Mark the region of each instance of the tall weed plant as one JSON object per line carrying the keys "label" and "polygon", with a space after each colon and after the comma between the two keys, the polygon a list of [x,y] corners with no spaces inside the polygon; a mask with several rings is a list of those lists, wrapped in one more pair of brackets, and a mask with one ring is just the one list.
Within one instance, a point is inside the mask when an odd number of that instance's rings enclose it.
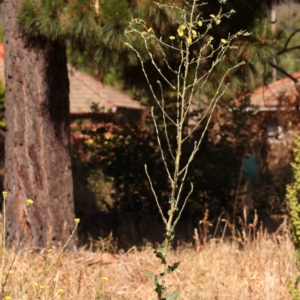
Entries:
{"label": "tall weed plant", "polygon": [[[158,300],[178,299],[181,290],[167,291],[164,277],[178,268],[180,262],[170,263],[168,257],[175,234],[175,228],[180,218],[188,200],[193,191],[193,182],[186,182],[187,174],[206,132],[214,110],[219,100],[224,94],[229,85],[225,79],[230,71],[241,66],[243,61],[229,68],[224,74],[208,104],[200,103],[204,108],[202,115],[198,117],[196,122],[190,125],[189,130],[184,130],[186,122],[190,123],[189,116],[195,104],[199,104],[199,100],[205,86],[209,80],[211,73],[217,65],[223,62],[228,51],[237,48],[232,42],[240,36],[248,36],[248,32],[242,30],[236,33],[225,36],[219,41],[215,41],[211,34],[213,27],[222,26],[222,18],[229,18],[236,11],[232,10],[223,14],[222,7],[217,15],[204,16],[201,12],[201,8],[205,3],[195,0],[191,4],[185,0],[183,7],[179,7],[175,3],[167,4],[155,3],[159,9],[174,12],[175,21],[178,25],[177,32],[167,38],[157,36],[153,28],[149,26],[143,19],[136,18],[132,19],[126,33],[134,38],[138,37],[143,44],[152,63],[160,78],[156,82],[160,90],[158,94],[150,81],[144,66],[144,59],[139,50],[133,44],[125,43],[129,48],[136,53],[156,104],[156,108],[160,110],[162,115],[162,124],[158,124],[154,107],[151,108],[151,114],[156,132],[157,141],[164,166],[168,179],[170,193],[168,202],[170,207],[167,212],[163,211],[161,201],[156,192],[153,180],[148,172],[147,165],[145,165],[145,171],[160,214],[165,227],[164,242],[155,251],[155,256],[161,260],[161,269],[157,273],[147,272],[146,275],[153,278]],[[194,142],[194,146],[187,161],[183,163],[182,159],[182,152],[185,144],[201,124],[203,127],[203,131],[199,139]],[[176,94],[176,113],[174,117],[169,113],[165,99],[168,90]],[[169,133],[174,128],[176,132],[175,149],[172,145]],[[165,63],[173,76],[162,73],[160,65]],[[170,64],[168,59],[170,55],[177,57],[178,61],[176,65]],[[207,71],[203,71],[203,67],[210,62],[210,67]],[[185,184],[189,185],[189,189],[184,195]],[[159,51],[159,55],[154,55],[154,49]],[[219,3],[224,4],[227,0],[223,0]],[[171,157],[171,164],[166,158]]]}

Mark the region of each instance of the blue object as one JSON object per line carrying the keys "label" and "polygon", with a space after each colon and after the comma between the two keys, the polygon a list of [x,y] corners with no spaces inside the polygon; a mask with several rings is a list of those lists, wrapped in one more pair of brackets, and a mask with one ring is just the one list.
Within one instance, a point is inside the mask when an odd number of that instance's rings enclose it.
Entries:
{"label": "blue object", "polygon": [[258,176],[258,170],[257,157],[254,155],[248,155],[244,160],[244,164],[242,170],[242,174],[247,178],[256,179]]}

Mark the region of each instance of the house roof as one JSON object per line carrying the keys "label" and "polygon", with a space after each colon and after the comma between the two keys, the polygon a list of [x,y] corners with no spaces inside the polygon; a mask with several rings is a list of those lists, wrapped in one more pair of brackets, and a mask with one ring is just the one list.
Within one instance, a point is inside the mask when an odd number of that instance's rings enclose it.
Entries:
{"label": "house roof", "polygon": [[99,107],[104,109],[104,111],[112,110],[112,112],[116,112],[118,108],[124,108],[142,110],[145,108],[137,101],[132,100],[130,97],[119,91],[118,91],[111,87],[102,83],[96,79],[76,69],[70,65],[68,65],[69,78],[70,82],[70,107],[71,113],[78,114],[89,112],[90,108],[93,103],[97,103]]}
{"label": "house roof", "polygon": [[[251,104],[258,107],[261,110],[265,109],[266,110],[271,110],[272,108],[276,109],[281,108],[285,108],[290,105],[297,103],[300,99],[300,81],[299,79],[299,83],[294,83],[290,78],[286,77],[281,79],[266,86],[261,87],[254,91],[250,98]],[[291,75],[295,78],[300,78],[300,72],[298,72]]]}
{"label": "house roof", "polygon": [[[83,72],[80,71],[68,64],[68,69],[70,84],[70,115],[83,116],[89,114],[91,110],[91,105],[96,102],[99,106],[99,108],[103,108],[104,112],[110,111],[115,112],[119,109],[144,110],[144,107],[139,102],[132,99],[125,94],[109,86],[104,84]],[[0,44],[0,77],[4,82],[4,49],[3,44]]]}

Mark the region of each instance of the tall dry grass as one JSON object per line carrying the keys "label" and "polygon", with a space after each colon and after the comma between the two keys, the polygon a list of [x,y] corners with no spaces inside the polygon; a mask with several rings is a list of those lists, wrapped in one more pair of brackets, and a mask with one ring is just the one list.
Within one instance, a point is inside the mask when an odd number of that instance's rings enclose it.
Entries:
{"label": "tall dry grass", "polygon": [[[288,289],[288,280],[290,276],[294,281],[298,274],[294,260],[294,249],[288,235],[274,236],[264,234],[258,237],[253,241],[242,244],[217,240],[211,240],[204,246],[198,248],[198,252],[192,247],[179,248],[170,254],[171,261],[181,261],[179,268],[167,278],[168,290],[182,289],[180,298],[189,300],[212,299],[267,299],[274,300],[291,299]],[[36,275],[42,271],[45,264],[55,256],[55,252],[40,251],[36,253],[22,252],[18,254],[6,287],[6,295],[14,299],[107,299],[138,299],[149,300],[156,299],[156,294],[153,289],[153,280],[144,275],[144,271],[156,271],[160,265],[160,261],[153,256],[153,247],[147,246],[139,252],[134,247],[128,252],[114,255],[107,253],[93,253],[83,250],[76,254],[65,253],[45,276],[37,282],[33,282]],[[19,294],[29,282],[29,287],[23,296]],[[10,261],[13,257],[13,253],[7,253],[5,260]]]}

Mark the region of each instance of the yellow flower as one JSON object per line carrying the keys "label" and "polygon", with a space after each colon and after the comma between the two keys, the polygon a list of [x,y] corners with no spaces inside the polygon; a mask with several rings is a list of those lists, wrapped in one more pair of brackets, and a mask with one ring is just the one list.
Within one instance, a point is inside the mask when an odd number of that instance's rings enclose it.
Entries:
{"label": "yellow flower", "polygon": [[58,294],[60,295],[65,291],[63,289],[58,289]]}
{"label": "yellow flower", "polygon": [[80,219],[79,218],[75,218],[74,220],[77,225],[80,221]]}
{"label": "yellow flower", "polygon": [[107,277],[103,277],[102,279],[103,281],[107,281],[109,279]]}
{"label": "yellow flower", "polygon": [[47,252],[47,253],[51,253],[52,251],[52,249],[48,249]]}
{"label": "yellow flower", "polygon": [[104,135],[105,138],[108,139],[112,139],[114,136],[115,135],[110,132],[106,132]]}
{"label": "yellow flower", "polygon": [[194,38],[198,37],[197,36],[197,32],[194,30],[192,30],[193,39]]}
{"label": "yellow flower", "polygon": [[186,40],[188,44],[191,44],[192,42],[192,40],[189,36]]}
{"label": "yellow flower", "polygon": [[179,36],[183,36],[184,34],[183,30],[180,28],[178,28],[177,31]]}
{"label": "yellow flower", "polygon": [[198,21],[198,25],[201,27],[203,24],[203,22],[202,21]]}
{"label": "yellow flower", "polygon": [[174,40],[175,40],[175,37],[174,36],[170,36],[169,39]]}
{"label": "yellow flower", "polygon": [[182,25],[179,27],[181,30],[185,30],[186,28],[186,26],[184,25]]}
{"label": "yellow flower", "polygon": [[7,197],[7,193],[8,195],[7,191],[3,191],[2,193],[4,198]]}
{"label": "yellow flower", "polygon": [[36,287],[38,287],[40,285],[36,282],[35,282],[32,284]]}
{"label": "yellow flower", "polygon": [[221,22],[221,21],[220,17],[216,17],[215,15],[211,14],[210,17],[214,19],[215,22],[218,26]]}
{"label": "yellow flower", "polygon": [[9,272],[9,274],[13,275],[11,274],[15,273],[11,270]]}
{"label": "yellow flower", "polygon": [[227,43],[227,40],[223,39],[221,39],[221,41],[223,44]]}
{"label": "yellow flower", "polygon": [[6,295],[5,300],[11,300],[11,296],[7,296]]}
{"label": "yellow flower", "polygon": [[42,285],[40,285],[39,288],[43,290],[45,287]]}
{"label": "yellow flower", "polygon": [[91,138],[85,141],[86,146],[87,145],[92,145],[94,142],[92,138]]}
{"label": "yellow flower", "polygon": [[34,201],[31,199],[29,199],[26,201],[26,205],[29,206],[33,205]]}
{"label": "yellow flower", "polygon": [[151,32],[152,30],[152,28],[150,28],[149,27],[148,32]]}

